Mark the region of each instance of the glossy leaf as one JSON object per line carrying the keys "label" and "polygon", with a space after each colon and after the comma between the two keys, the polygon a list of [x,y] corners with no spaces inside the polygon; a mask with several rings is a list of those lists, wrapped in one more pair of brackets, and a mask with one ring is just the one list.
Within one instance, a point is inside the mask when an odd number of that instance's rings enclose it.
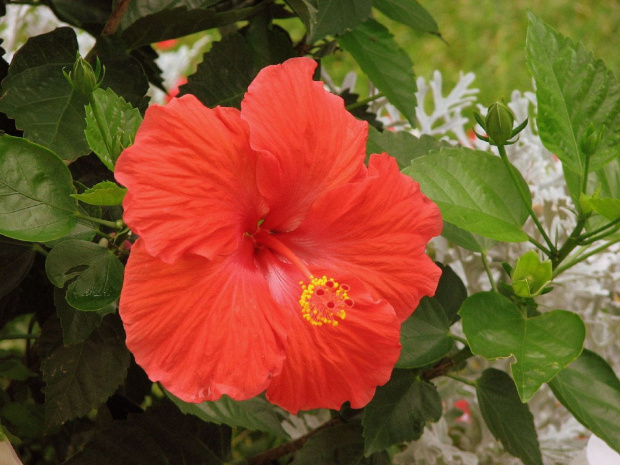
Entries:
{"label": "glossy leaf", "polygon": [[389,18],[393,20],[401,23],[411,28],[424,32],[440,35],[437,24],[433,18],[423,6],[417,0],[373,0],[373,6],[375,7]]}
{"label": "glossy leaf", "polygon": [[77,93],[66,80],[62,72],[64,68],[72,69],[78,48],[75,32],[69,28],[60,28],[48,33],[30,38],[27,42],[14,56],[7,76],[2,83],[3,96],[0,100],[0,110],[15,120],[17,127],[24,131],[24,137],[48,148],[65,160],[73,160],[90,152],[83,132],[86,126],[84,118],[84,107],[88,102],[88,96]]}
{"label": "glossy leaf", "polygon": [[95,90],[92,96],[94,102],[102,116],[98,121],[94,113],[92,103],[86,106],[86,120],[87,124],[85,135],[91,149],[112,172],[116,161],[122,150],[132,144],[137,130],[143,120],[139,111],[134,108],[110,89],[104,90],[100,88]]}
{"label": "glossy leaf", "polygon": [[428,365],[440,359],[454,347],[454,341],[449,331],[451,320],[447,313],[436,299],[424,297],[412,315],[402,323],[400,340],[402,347],[400,357],[396,364],[396,368],[416,368]]}
{"label": "glossy leaf", "polygon": [[31,244],[23,243],[6,238],[0,236],[0,276],[3,276],[0,280],[0,298],[6,295],[18,286],[30,271],[35,258],[35,253],[32,248]]}
{"label": "glossy leaf", "polygon": [[580,357],[563,370],[548,383],[557,399],[571,412],[576,419],[604,441],[611,447],[620,453],[620,381],[614,371],[604,359],[592,351],[584,350]]}
{"label": "glossy leaf", "polygon": [[513,356],[517,360],[512,366],[513,377],[521,400],[526,403],[538,390],[542,384],[550,380],[565,367],[580,355],[585,338],[585,325],[577,314],[563,310],[555,310],[530,318],[506,297],[494,292],[480,292],[467,298],[458,312],[462,318],[463,329],[472,352],[491,360]]}
{"label": "glossy leaf", "polygon": [[54,293],[54,304],[61,324],[64,344],[69,345],[80,343],[86,340],[90,335],[101,323],[104,316],[117,310],[115,305],[109,305],[99,310],[88,312],[81,311],[70,306],[67,302],[64,295],[65,294],[62,290],[57,288]]}
{"label": "glossy leaf", "polygon": [[43,147],[23,139],[5,135],[0,137],[0,196],[3,200],[0,204],[0,234],[20,240],[44,242],[58,238],[70,232],[76,224],[77,201],[69,196],[74,192],[71,175],[67,167],[55,154]]}
{"label": "glossy leaf", "polygon": [[226,396],[217,401],[208,401],[196,404],[184,402],[166,391],[166,395],[172,400],[183,413],[194,415],[205,421],[220,424],[224,424],[268,432],[276,436],[287,438],[288,436],[281,426],[282,419],[276,411],[276,407],[261,397],[257,397],[243,401],[236,401]]}
{"label": "glossy leaf", "polygon": [[76,240],[67,240],[54,247],[47,256],[45,267],[48,278],[56,286],[61,288],[67,285],[66,297],[67,301],[72,307],[86,311],[98,310],[114,302],[120,295],[123,281],[124,267],[118,258],[106,248],[91,242]]}
{"label": "glossy leaf", "polygon": [[521,402],[513,381],[505,372],[491,368],[484,371],[481,376],[476,382],[476,391],[481,412],[484,419],[490,430],[496,438],[500,440],[506,450],[523,461],[524,465],[542,465],[543,463],[533,417],[527,404]]}
{"label": "glossy leaf", "polygon": [[81,201],[90,205],[105,206],[109,206],[122,205],[123,198],[126,195],[127,189],[121,187],[115,183],[110,181],[103,181],[88,189],[84,192],[80,194],[72,194],[72,197],[74,197]]}
{"label": "glossy leaf", "polygon": [[342,48],[351,54],[362,70],[372,82],[403,115],[413,124],[415,120],[415,113],[416,101],[415,94],[417,87],[412,69],[413,65],[407,53],[398,46],[392,35],[383,25],[372,19],[368,19],[354,29],[340,36],[338,42]]}
{"label": "glossy leaf", "polygon": [[213,45],[209,52],[204,55],[203,60],[198,66],[196,72],[188,77],[188,83],[180,87],[180,95],[193,94],[206,106],[213,107],[219,105],[240,107],[240,103],[249,85],[258,71],[252,62],[252,52],[242,36],[237,33],[227,36]]}
{"label": "glossy leaf", "polygon": [[[510,242],[521,242],[529,239],[521,228],[528,216],[528,211],[522,203],[519,193],[501,159],[489,153],[462,148],[444,148],[439,152],[417,158],[412,161],[410,166],[402,171],[421,184],[421,190],[439,206],[443,219],[467,231],[496,240]],[[529,188],[521,176],[517,174],[524,191],[529,192]]]}
{"label": "glossy leaf", "polygon": [[66,421],[87,414],[111,396],[125,377],[129,365],[130,355],[124,344],[125,335],[120,320],[111,316],[102,321],[101,326],[92,333],[88,339],[81,343],[69,346],[60,345],[46,358],[42,360],[41,368],[45,384],[46,412],[45,411],[47,429],[60,425]]}
{"label": "glossy leaf", "polygon": [[423,135],[419,138],[406,131],[390,131],[388,130],[381,132],[373,128],[369,128],[367,147],[367,155],[385,152],[395,158],[401,168],[409,166],[412,159],[425,155],[432,151],[438,150],[444,147],[450,147],[449,143],[444,141],[440,141],[428,135]]}
{"label": "glossy leaf", "polygon": [[365,442],[364,449],[367,456],[375,452],[383,450],[391,445],[418,439],[421,437],[426,422],[435,422],[440,419],[442,412],[442,406],[441,399],[434,385],[420,378],[412,372],[407,370],[395,370],[387,384],[379,387],[373,399],[365,408],[363,421]]}
{"label": "glossy leaf", "polygon": [[369,457],[364,457],[364,440],[362,436],[362,429],[359,423],[352,422],[341,424],[323,430],[310,438],[301,450],[296,453],[291,465],[386,465],[390,464],[389,457],[385,452],[380,452]]}
{"label": "glossy leaf", "polygon": [[589,169],[594,171],[620,154],[620,86],[613,74],[600,59],[596,59],[581,43],[576,44],[553,29],[530,11],[528,12],[529,23],[526,44],[526,57],[528,66],[536,82],[538,109],[537,125],[540,137],[547,149],[553,153],[562,161],[564,168],[580,175],[584,174],[586,163],[586,156],[582,148],[590,124],[603,131],[602,136],[594,153],[590,158]]}
{"label": "glossy leaf", "polygon": [[456,226],[450,222],[444,221],[441,235],[451,242],[465,249],[476,252],[487,252],[496,245],[498,241],[475,234],[469,232]]}
{"label": "glossy leaf", "polygon": [[316,22],[308,37],[307,41],[311,43],[328,35],[335,36],[343,33],[348,29],[353,29],[359,24],[365,21],[370,16],[372,3],[372,0],[317,0],[316,4],[317,8],[315,16]]}

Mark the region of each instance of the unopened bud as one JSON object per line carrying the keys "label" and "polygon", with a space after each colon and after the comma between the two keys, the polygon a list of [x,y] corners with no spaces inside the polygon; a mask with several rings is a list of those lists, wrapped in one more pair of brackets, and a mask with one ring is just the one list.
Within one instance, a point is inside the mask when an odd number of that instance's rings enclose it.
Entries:
{"label": "unopened bud", "polygon": [[597,148],[602,136],[602,131],[597,131],[592,123],[590,123],[580,140],[580,146],[581,150],[586,156],[590,156],[594,154]]}
{"label": "unopened bud", "polygon": [[505,145],[508,140],[512,138],[513,134],[513,127],[515,119],[514,113],[502,102],[496,102],[489,107],[485,122],[485,128],[487,135],[492,142],[497,145]]}
{"label": "unopened bud", "polygon": [[92,66],[78,54],[72,71],[68,73],[63,70],[63,74],[72,87],[78,92],[84,94],[90,94],[101,85],[103,79],[101,63],[97,57],[95,70],[93,70]]}
{"label": "unopened bud", "polygon": [[523,297],[533,297],[539,295],[551,281],[553,275],[552,264],[550,260],[545,260],[541,262],[536,251],[531,250],[518,258],[512,271],[511,276],[513,289],[516,295]]}

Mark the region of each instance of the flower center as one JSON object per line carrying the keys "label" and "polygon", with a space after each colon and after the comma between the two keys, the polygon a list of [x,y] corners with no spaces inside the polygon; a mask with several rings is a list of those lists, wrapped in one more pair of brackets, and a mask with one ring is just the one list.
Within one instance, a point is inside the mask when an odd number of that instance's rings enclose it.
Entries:
{"label": "flower center", "polygon": [[301,281],[302,292],[299,302],[301,309],[303,318],[313,325],[318,326],[325,324],[335,326],[339,323],[337,319],[344,320],[346,316],[345,308],[354,306],[354,301],[349,297],[348,292],[351,288],[346,284],[337,282],[332,278],[323,277],[319,278],[310,275],[308,285]]}

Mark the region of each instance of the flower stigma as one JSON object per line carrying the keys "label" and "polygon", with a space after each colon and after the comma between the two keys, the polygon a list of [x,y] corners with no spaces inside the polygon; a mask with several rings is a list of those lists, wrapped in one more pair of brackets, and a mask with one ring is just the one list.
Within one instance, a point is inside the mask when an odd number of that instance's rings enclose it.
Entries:
{"label": "flower stigma", "polygon": [[347,317],[345,309],[354,305],[354,301],[349,297],[348,292],[351,288],[345,283],[340,284],[333,279],[325,276],[318,278],[311,275],[309,284],[299,281],[302,288],[301,297],[299,301],[301,308],[303,318],[313,325],[318,326],[325,324],[333,326],[337,326],[339,323],[336,318],[343,320]]}

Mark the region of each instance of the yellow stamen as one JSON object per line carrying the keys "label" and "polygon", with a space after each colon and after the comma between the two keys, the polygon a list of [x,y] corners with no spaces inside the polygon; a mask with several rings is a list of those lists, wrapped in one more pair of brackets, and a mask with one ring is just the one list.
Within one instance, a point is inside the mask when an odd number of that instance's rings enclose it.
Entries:
{"label": "yellow stamen", "polygon": [[299,302],[301,307],[302,315],[308,322],[315,326],[321,326],[324,324],[333,326],[337,326],[339,322],[337,319],[343,321],[346,317],[346,313],[345,308],[354,306],[354,302],[348,294],[349,286],[343,283],[338,283],[334,279],[323,276],[319,279],[310,274],[308,285],[301,281],[300,282],[302,290]]}

